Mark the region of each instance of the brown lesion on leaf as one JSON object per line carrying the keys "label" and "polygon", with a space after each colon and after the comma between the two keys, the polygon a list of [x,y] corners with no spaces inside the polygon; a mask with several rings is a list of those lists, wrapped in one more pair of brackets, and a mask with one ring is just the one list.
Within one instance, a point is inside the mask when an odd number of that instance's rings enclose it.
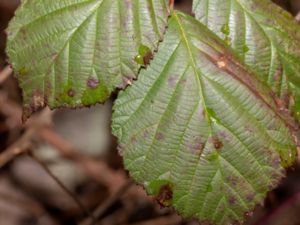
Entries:
{"label": "brown lesion on leaf", "polygon": [[272,167],[275,168],[281,168],[281,161],[280,157],[274,157],[271,162]]}
{"label": "brown lesion on leaf", "polygon": [[67,91],[67,95],[70,97],[74,97],[76,94],[75,90],[74,89],[70,89]]}
{"label": "brown lesion on leaf", "polygon": [[39,90],[35,90],[37,91],[34,91],[31,97],[30,103],[24,105],[23,110],[22,121],[25,122],[33,113],[38,111],[39,110],[44,108],[47,104],[47,100],[43,94]]}
{"label": "brown lesion on leaf", "polygon": [[187,147],[189,148],[191,153],[199,156],[202,154],[204,147],[205,149],[206,141],[201,137],[196,137],[193,141],[192,143],[188,143]]}
{"label": "brown lesion on leaf", "polygon": [[168,184],[161,186],[159,192],[155,198],[159,204],[163,207],[167,207],[171,206],[173,197],[173,189],[172,185]]}
{"label": "brown lesion on leaf", "polygon": [[211,139],[210,139],[213,145],[216,150],[221,150],[223,146],[223,144],[221,140],[216,136],[212,136]]}
{"label": "brown lesion on leaf", "polygon": [[256,194],[254,192],[250,192],[246,195],[246,199],[250,202],[252,202],[255,198]]}
{"label": "brown lesion on leaf", "polygon": [[34,112],[44,107],[45,107],[46,103],[45,105],[45,99],[43,95],[43,94],[38,91],[34,92],[30,106],[31,107],[33,112]]}
{"label": "brown lesion on leaf", "polygon": [[236,197],[232,196],[230,196],[229,195],[228,202],[230,205],[234,205],[238,202],[237,201]]}
{"label": "brown lesion on leaf", "polygon": [[237,186],[238,184],[238,178],[236,176],[232,175],[228,176],[226,179],[227,183],[231,185],[232,186]]}
{"label": "brown lesion on leaf", "polygon": [[96,89],[100,84],[100,81],[98,79],[91,77],[93,78],[89,78],[87,81],[87,86],[92,89]]}
{"label": "brown lesion on leaf", "polygon": [[165,136],[161,133],[157,133],[156,136],[156,140],[160,141],[164,140]]}
{"label": "brown lesion on leaf", "polygon": [[200,143],[196,146],[197,147],[195,152],[194,150],[194,154],[198,155],[199,156],[202,154],[203,150],[205,147],[205,143]]}
{"label": "brown lesion on leaf", "polygon": [[171,75],[170,77],[169,75],[168,81],[168,85],[170,88],[174,88],[176,85],[178,78],[177,80],[177,76],[173,75]]}

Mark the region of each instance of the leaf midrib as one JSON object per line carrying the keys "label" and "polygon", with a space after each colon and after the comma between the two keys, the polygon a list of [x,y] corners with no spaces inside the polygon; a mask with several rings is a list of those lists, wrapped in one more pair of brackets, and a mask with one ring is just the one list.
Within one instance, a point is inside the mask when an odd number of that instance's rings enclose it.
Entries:
{"label": "leaf midrib", "polygon": [[212,126],[211,124],[212,122],[211,117],[208,111],[208,108],[204,97],[203,88],[203,84],[201,78],[200,80],[200,75],[197,70],[197,68],[191,48],[190,43],[183,26],[181,20],[178,16],[176,12],[177,11],[174,11],[172,16],[174,16],[176,22],[177,22],[182,39],[185,44],[191,61],[191,65],[194,71],[194,72],[197,82],[199,89],[199,95],[202,101],[203,107],[208,120],[208,123],[210,127],[210,132],[211,136],[213,132],[212,130]]}

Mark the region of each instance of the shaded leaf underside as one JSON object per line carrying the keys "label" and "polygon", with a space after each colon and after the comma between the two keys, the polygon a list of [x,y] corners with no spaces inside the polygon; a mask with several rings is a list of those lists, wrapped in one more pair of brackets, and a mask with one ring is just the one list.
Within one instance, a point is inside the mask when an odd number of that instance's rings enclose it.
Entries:
{"label": "shaded leaf underside", "polygon": [[149,193],[155,195],[160,203],[167,206],[171,204],[185,217],[195,217],[201,220],[222,225],[242,221],[245,213],[252,211],[255,205],[262,202],[268,190],[277,185],[284,172],[284,166],[289,166],[295,160],[295,147],[288,126],[292,126],[276,109],[275,103],[265,86],[260,84],[254,76],[238,63],[222,42],[207,29],[193,18],[174,12],[169,21],[167,32],[158,52],[148,68],[142,71],[134,85],[121,92],[114,106],[112,132],[118,137],[121,151],[124,156],[125,165],[135,180],[144,185]]}
{"label": "shaded leaf underside", "polygon": [[123,88],[135,78],[141,65],[134,60],[138,53],[140,46],[145,46],[153,52],[157,47],[158,43],[162,38],[169,13],[167,0],[53,0],[25,0],[17,11],[16,16],[10,24],[8,32],[8,45],[7,52],[15,70],[23,92],[25,117],[30,115],[34,111],[47,104],[52,108],[64,106],[71,107],[86,106],[105,101],[116,87]]}
{"label": "shaded leaf underside", "polygon": [[280,104],[289,107],[290,104],[296,116],[300,118],[300,42],[300,30],[299,26],[291,15],[276,5],[270,0],[193,0],[193,10],[197,19],[203,23],[216,34],[227,42],[235,51],[245,63],[258,73],[263,81],[267,82],[272,89],[281,99]]}

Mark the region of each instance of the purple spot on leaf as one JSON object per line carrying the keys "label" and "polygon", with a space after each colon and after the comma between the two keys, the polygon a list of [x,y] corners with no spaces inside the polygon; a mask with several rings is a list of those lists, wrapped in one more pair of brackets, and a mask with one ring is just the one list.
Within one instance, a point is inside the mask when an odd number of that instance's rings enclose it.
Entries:
{"label": "purple spot on leaf", "polygon": [[88,79],[87,83],[88,87],[92,88],[90,89],[95,89],[99,86],[100,82],[98,79],[94,78],[89,78],[91,79]]}

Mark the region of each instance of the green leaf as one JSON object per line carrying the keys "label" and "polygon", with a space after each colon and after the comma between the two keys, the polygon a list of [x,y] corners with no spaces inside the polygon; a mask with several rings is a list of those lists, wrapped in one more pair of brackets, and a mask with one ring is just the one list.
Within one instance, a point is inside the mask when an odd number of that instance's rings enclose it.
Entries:
{"label": "green leaf", "polygon": [[299,64],[300,60],[300,27],[291,15],[276,5],[270,0],[193,0],[193,10],[197,19],[198,19],[208,27],[216,34],[228,43],[232,47],[242,60],[259,74],[261,79],[266,82],[281,99],[280,104],[284,106],[291,106],[296,116],[300,119],[300,68]]}
{"label": "green leaf", "polygon": [[255,75],[239,62],[221,40],[195,19],[175,11],[169,21],[168,29],[163,42],[160,46],[158,52],[148,68],[142,70],[138,80],[130,87],[120,93],[114,107],[112,128],[120,143],[120,151],[124,157],[125,166],[136,181],[144,185],[149,194],[155,195],[159,203],[166,206],[172,205],[185,217],[195,217],[200,220],[220,225],[243,221],[244,214],[250,215],[255,205],[262,202],[267,192],[276,186],[284,175],[284,167],[291,165],[295,161],[296,149],[292,136],[296,134],[297,126],[285,111],[277,111],[275,102],[267,86],[263,85]]}
{"label": "green leaf", "polygon": [[8,44],[7,51],[23,91],[24,103],[24,115],[28,116],[41,107],[48,105],[52,108],[64,106],[71,107],[88,106],[100,102],[104,102],[116,88],[124,88],[135,78],[141,66],[135,61],[135,57],[140,54],[139,49],[147,49],[152,52],[157,48],[158,42],[162,39],[169,13],[167,0],[42,0],[25,0],[17,11],[15,17],[8,28]]}

